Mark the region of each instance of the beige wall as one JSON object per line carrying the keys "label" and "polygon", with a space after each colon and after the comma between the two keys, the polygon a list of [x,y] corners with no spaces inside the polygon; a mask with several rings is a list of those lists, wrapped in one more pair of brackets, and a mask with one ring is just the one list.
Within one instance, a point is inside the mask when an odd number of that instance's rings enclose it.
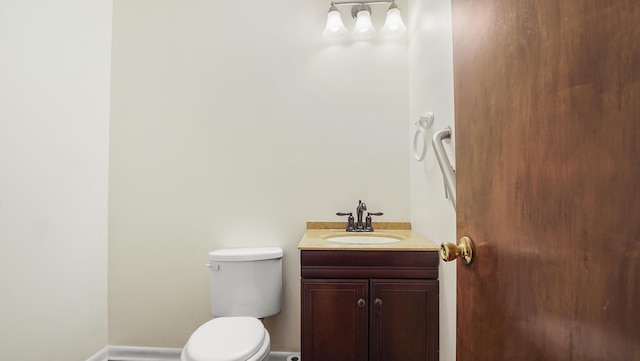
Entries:
{"label": "beige wall", "polygon": [[[453,94],[453,77],[451,7],[449,0],[434,0],[430,1],[410,0],[409,56],[410,62],[410,154],[411,164],[410,168],[411,220],[414,230],[437,243],[447,242],[456,243],[456,221],[455,212],[449,201],[444,196],[443,179],[431,145],[431,139],[435,131],[442,129],[449,125],[454,129],[453,141],[449,144],[445,144],[445,150],[449,152],[449,157],[454,163],[455,134]],[[447,361],[455,360],[456,310],[456,270],[455,263],[440,264],[440,360]],[[428,112],[434,112],[435,124],[427,133],[427,155],[421,163],[413,159],[413,136],[417,128],[413,123]]]}
{"label": "beige wall", "polygon": [[[299,351],[299,255],[296,247],[308,220],[339,220],[334,212],[353,210],[360,198],[374,211],[386,212],[379,220],[409,220],[409,167],[407,148],[409,99],[407,38],[395,42],[330,44],[321,37],[329,2],[289,0],[274,2],[121,0],[114,3],[113,61],[109,190],[109,344],[118,345],[181,347],[197,326],[210,318],[208,290],[207,252],[216,248],[276,245],[284,249],[284,298],[282,314],[265,321],[272,335],[272,350]],[[386,6],[374,7],[375,22],[381,27]]]}
{"label": "beige wall", "polygon": [[107,191],[111,10],[111,0],[85,2],[68,0],[46,1],[17,0],[0,2],[0,314],[0,356],[1,360],[48,361],[84,360],[107,345]]}
{"label": "beige wall", "polygon": [[[281,245],[285,250],[285,296],[283,314],[265,321],[272,333],[274,350],[298,350],[298,258],[295,246],[308,219],[335,219],[333,212],[353,208],[358,197],[367,201],[372,209],[386,211],[383,220],[406,220],[410,217],[416,231],[436,241],[455,241],[455,214],[442,195],[441,177],[430,149],[425,163],[406,162],[407,134],[413,135],[415,119],[428,110],[436,112],[435,130],[453,122],[449,1],[399,3],[405,14],[410,6],[410,47],[405,40],[395,43],[327,44],[320,35],[328,2],[303,3],[291,0],[277,3],[232,3],[145,1],[115,1],[114,89],[110,186],[110,344],[120,345],[180,347],[193,329],[209,317],[207,288],[206,253],[213,248],[229,246]],[[50,4],[13,1],[0,3],[0,194],[0,279],[5,295],[0,301],[0,355],[21,360],[83,360],[106,344],[106,179],[111,1],[87,4],[65,0]],[[455,359],[455,268],[450,265],[441,267],[441,360]],[[374,6],[374,16],[385,12]]]}

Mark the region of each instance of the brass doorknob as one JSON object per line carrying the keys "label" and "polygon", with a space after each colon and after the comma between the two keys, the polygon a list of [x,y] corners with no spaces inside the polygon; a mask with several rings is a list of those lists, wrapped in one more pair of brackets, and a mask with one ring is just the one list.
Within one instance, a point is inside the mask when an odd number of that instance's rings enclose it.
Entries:
{"label": "brass doorknob", "polygon": [[464,236],[458,241],[457,245],[446,242],[442,243],[439,252],[440,256],[442,260],[447,262],[452,261],[459,257],[466,265],[470,265],[473,261],[474,251],[474,245],[472,240],[468,236]]}

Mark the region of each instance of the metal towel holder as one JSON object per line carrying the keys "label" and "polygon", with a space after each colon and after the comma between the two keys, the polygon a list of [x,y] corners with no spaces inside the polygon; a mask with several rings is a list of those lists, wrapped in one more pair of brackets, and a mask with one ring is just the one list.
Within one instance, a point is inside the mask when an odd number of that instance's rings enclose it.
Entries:
{"label": "metal towel holder", "polygon": [[[415,124],[417,128],[416,132],[413,139],[414,157],[418,162],[423,160],[427,152],[427,138],[426,131],[431,128],[434,122],[434,115],[431,111],[424,116],[420,117],[418,121]],[[423,142],[423,147],[420,149],[419,145],[421,138]]]}

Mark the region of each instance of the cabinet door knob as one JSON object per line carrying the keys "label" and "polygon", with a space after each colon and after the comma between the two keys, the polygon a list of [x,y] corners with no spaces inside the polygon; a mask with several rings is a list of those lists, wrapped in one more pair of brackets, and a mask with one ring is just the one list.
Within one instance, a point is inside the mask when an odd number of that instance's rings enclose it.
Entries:
{"label": "cabinet door knob", "polygon": [[362,298],[361,298],[357,301],[357,305],[360,307],[364,307],[366,303],[366,301]]}
{"label": "cabinet door knob", "polygon": [[382,306],[383,302],[380,298],[376,298],[374,302],[375,305],[378,306]]}

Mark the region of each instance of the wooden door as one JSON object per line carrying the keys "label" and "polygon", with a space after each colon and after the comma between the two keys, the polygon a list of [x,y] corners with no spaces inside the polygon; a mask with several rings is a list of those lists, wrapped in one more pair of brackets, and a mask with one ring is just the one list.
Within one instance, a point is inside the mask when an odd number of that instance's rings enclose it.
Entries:
{"label": "wooden door", "polygon": [[640,360],[640,0],[517,1],[509,0],[452,0],[456,131],[457,196],[457,236],[469,235],[476,243],[476,258],[470,267],[457,262],[457,357],[458,361],[533,360]]}
{"label": "wooden door", "polygon": [[369,291],[368,280],[303,279],[301,288],[302,296],[302,354],[306,361],[342,360],[347,361],[368,361],[368,295]]}
{"label": "wooden door", "polygon": [[438,361],[438,280],[392,280],[371,280],[370,313],[370,361]]}

